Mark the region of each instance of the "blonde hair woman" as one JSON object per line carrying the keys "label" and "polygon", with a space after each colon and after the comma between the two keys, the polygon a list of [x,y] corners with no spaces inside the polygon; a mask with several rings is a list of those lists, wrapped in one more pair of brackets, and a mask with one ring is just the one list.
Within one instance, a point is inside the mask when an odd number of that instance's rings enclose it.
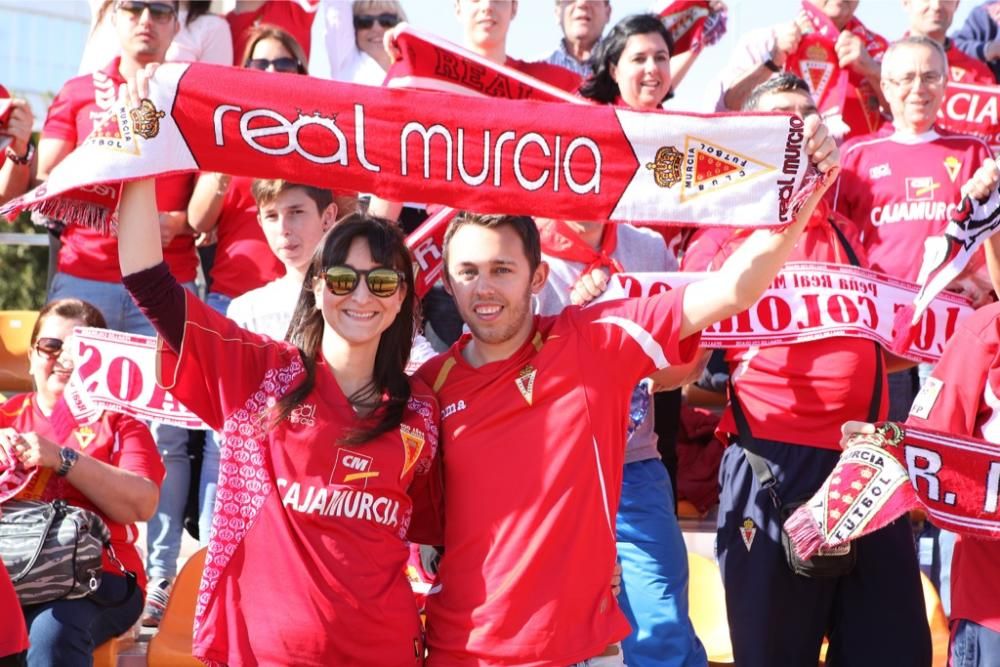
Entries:
{"label": "blonde hair woman", "polygon": [[369,85],[381,85],[392,58],[384,49],[382,39],[385,32],[398,24],[407,20],[401,4],[395,0],[355,0],[352,4],[351,18],[346,15],[346,4],[341,0],[322,0],[320,10],[323,23],[323,39],[329,64],[329,78],[344,81]]}

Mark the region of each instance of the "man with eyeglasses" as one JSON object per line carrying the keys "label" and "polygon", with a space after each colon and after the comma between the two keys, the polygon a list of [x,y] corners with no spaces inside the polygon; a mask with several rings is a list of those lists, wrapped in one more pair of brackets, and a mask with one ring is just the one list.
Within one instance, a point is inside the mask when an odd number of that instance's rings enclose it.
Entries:
{"label": "man with eyeglasses", "polygon": [[[842,172],[832,200],[835,209],[857,225],[872,270],[915,283],[922,263],[924,240],[943,231],[951,214],[961,199],[963,187],[991,155],[988,146],[978,138],[938,133],[933,126],[943,102],[948,65],[943,45],[927,36],[908,36],[891,45],[883,58],[881,88],[893,115],[892,128],[878,134],[848,142],[842,147]],[[889,419],[904,421],[918,387],[916,368],[889,375],[890,406]],[[987,294],[976,289],[970,296],[982,298]],[[975,271],[975,260],[969,274]]]}
{"label": "man with eyeglasses", "polygon": [[[99,71],[69,80],[51,103],[38,146],[38,176],[43,182],[55,166],[95,131],[113,141],[119,137],[116,120],[108,112],[127,78],[150,63],[161,63],[179,27],[175,1],[117,0],[110,19],[120,41],[121,55]],[[110,329],[155,336],[152,326],[135,306],[123,286],[118,264],[118,238],[82,226],[69,224],[62,233],[54,275],[47,300],[73,297],[93,303],[104,315]],[[162,488],[157,512],[148,525],[148,589],[144,622],[156,624],[165,604],[168,587],[176,572],[190,469],[187,448],[187,430],[154,424],[152,430],[170,479]],[[193,291],[198,263],[192,230],[188,225],[186,210],[195,178],[189,174],[157,178],[156,185],[161,237],[165,258],[174,276]]]}

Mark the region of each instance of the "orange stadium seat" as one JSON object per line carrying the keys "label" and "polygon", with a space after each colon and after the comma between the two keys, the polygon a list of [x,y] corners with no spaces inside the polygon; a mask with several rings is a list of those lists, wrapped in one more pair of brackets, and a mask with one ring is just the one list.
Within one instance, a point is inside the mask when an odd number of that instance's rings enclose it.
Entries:
{"label": "orange stadium seat", "polygon": [[705,647],[710,666],[714,667],[734,664],[726,610],[724,590],[719,566],[712,560],[689,551],[688,555],[689,571],[689,615],[697,635]]}
{"label": "orange stadium seat", "polygon": [[123,644],[129,641],[123,636],[118,638],[113,638],[96,648],[93,654],[93,667],[117,667],[119,653]]}
{"label": "orange stadium seat", "polygon": [[38,317],[37,311],[0,311],[0,392],[7,395],[32,390],[31,378],[28,371],[28,356],[31,332]]}
{"label": "orange stadium seat", "polygon": [[160,666],[165,667],[201,667],[203,663],[192,657],[192,643],[194,612],[205,559],[205,547],[192,555],[185,564],[174,582],[170,597],[157,633],[150,640],[147,656],[147,665],[154,667]]}
{"label": "orange stadium seat", "polygon": [[928,577],[922,572],[921,576],[927,617],[930,628],[933,648],[933,667],[946,667],[948,660],[948,649],[950,637],[949,621],[945,613],[937,591]]}

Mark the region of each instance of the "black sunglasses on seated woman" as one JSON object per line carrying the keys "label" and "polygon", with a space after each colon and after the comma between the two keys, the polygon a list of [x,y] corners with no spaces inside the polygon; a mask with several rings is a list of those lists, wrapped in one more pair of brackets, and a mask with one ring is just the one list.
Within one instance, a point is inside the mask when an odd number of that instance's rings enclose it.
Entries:
{"label": "black sunglasses on seated woman", "polygon": [[290,57],[281,57],[273,59],[257,58],[251,59],[246,62],[246,67],[252,69],[264,71],[273,66],[274,70],[278,72],[291,73],[297,73],[301,71],[301,65],[297,59]]}
{"label": "black sunglasses on seated woman", "polygon": [[58,357],[62,351],[64,343],[63,339],[44,337],[37,339],[34,345],[34,349],[41,354],[53,359]]}

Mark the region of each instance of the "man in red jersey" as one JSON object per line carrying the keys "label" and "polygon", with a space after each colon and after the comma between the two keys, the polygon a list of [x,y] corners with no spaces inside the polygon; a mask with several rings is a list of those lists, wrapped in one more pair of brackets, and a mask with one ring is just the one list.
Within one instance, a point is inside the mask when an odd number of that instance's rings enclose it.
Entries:
{"label": "man in red jersey", "polygon": [[[947,223],[950,213],[960,201],[963,187],[991,154],[987,145],[976,137],[940,134],[933,127],[944,97],[947,63],[941,44],[925,36],[909,36],[893,44],[884,56],[882,88],[893,114],[893,127],[885,132],[851,141],[843,146],[843,170],[833,197],[834,208],[857,225],[871,268],[887,275],[915,282],[922,262],[924,239],[942,232]],[[904,420],[917,389],[915,372],[904,371],[890,376],[890,419]],[[983,294],[981,290],[970,295],[976,298]]]}
{"label": "man in red jersey", "polygon": [[783,70],[814,72],[816,83],[811,83],[816,95],[834,81],[833,67],[847,69],[849,73],[848,87],[842,118],[851,129],[845,138],[862,135],[876,131],[884,121],[880,111],[879,61],[887,45],[886,40],[865,27],[855,16],[859,0],[808,0],[833,22],[839,32],[833,53],[810,47],[802,38],[813,29],[803,13],[794,20],[767,28],[748,32],[742,37],[727,66],[720,75],[717,87],[711,91],[715,111],[740,110],[754,88]]}
{"label": "man in red jersey", "polygon": [[995,84],[992,72],[985,63],[961,51],[947,35],[960,0],[903,0],[903,5],[909,17],[909,26],[908,35],[920,35],[925,36],[941,44],[945,50],[948,63],[948,79],[955,82],[991,85]]}
{"label": "man in red jersey", "polygon": [[[819,199],[814,193],[787,231],[755,233],[719,272],[685,288],[647,298],[612,301],[581,308],[571,306],[555,317],[532,317],[530,298],[544,286],[548,270],[541,261],[539,233],[529,217],[464,215],[451,224],[444,239],[445,282],[471,332],[417,372],[434,390],[442,407],[445,504],[443,543],[445,548],[438,575],[440,590],[427,598],[429,663],[432,667],[498,664],[565,666],[592,659],[631,630],[607,587],[615,562],[615,516],[620,495],[630,397],[637,382],[655,370],[682,364],[694,356],[702,328],[755,302],[777,272]],[[837,152],[825,129],[815,118],[807,120],[807,149],[813,162],[829,177],[836,169]]]}
{"label": "man in red jersey", "polygon": [[[116,120],[107,114],[118,95],[119,86],[146,64],[163,62],[167,50],[179,27],[175,1],[116,0],[111,19],[120,40],[121,55],[102,70],[69,80],[51,103],[39,144],[39,178],[45,180],[53,168],[94,132],[122,141],[122,150],[132,149],[118,134]],[[92,303],[103,313],[110,329],[153,336],[153,327],[140,312],[121,283],[117,237],[78,225],[69,225],[62,234],[56,269],[47,300],[75,297]],[[143,622],[155,625],[165,603],[170,579],[175,577],[190,473],[186,430],[156,424],[152,429],[168,473],[162,488],[157,514],[149,521],[149,595]],[[193,290],[198,263],[193,233],[187,223],[186,209],[193,185],[193,174],[161,177],[156,182],[157,207],[160,212],[160,234],[166,261],[177,280]]]}

